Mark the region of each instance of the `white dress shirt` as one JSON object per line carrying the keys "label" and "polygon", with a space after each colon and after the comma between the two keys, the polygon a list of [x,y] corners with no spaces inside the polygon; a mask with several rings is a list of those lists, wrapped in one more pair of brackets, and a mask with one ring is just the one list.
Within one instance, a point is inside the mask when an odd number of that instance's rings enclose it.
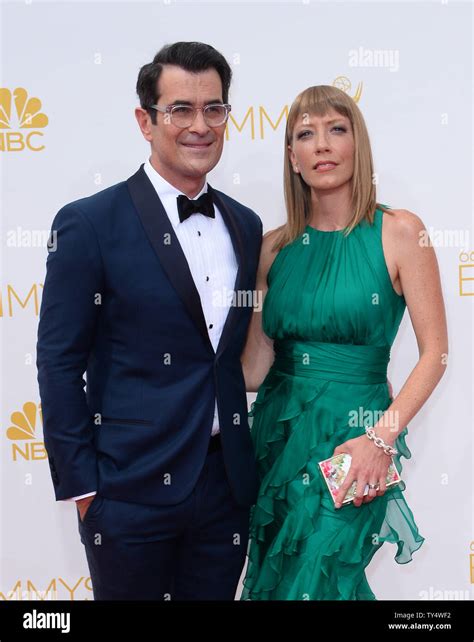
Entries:
{"label": "white dress shirt", "polygon": [[[177,205],[177,197],[183,193],[165,180],[152,166],[148,159],[143,166],[161,201],[184,253],[197,290],[199,294],[211,344],[216,351],[229,310],[232,293],[234,289],[238,266],[230,235],[220,212],[214,203],[215,219],[211,218],[199,213],[193,214],[184,221],[180,223]],[[216,399],[211,435],[215,435],[220,431]],[[203,193],[207,192],[207,181],[203,188],[192,200],[196,200]],[[94,495],[95,491],[69,499],[75,500]]]}

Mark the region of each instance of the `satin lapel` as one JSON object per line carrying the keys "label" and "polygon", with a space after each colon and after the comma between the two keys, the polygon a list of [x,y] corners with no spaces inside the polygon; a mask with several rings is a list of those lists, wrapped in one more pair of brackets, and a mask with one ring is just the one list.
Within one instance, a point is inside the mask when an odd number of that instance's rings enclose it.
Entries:
{"label": "satin lapel", "polygon": [[[246,265],[244,247],[240,225],[240,220],[238,214],[231,207],[227,205],[219,194],[208,184],[208,190],[212,192],[214,202],[217,206],[223,218],[229,232],[238,263],[238,270],[234,287],[235,301],[239,300],[237,295],[239,291],[243,290],[243,285],[246,281]],[[225,348],[232,335],[233,329],[238,317],[238,308],[234,305],[229,308],[229,312],[223,329],[217,349],[216,354],[221,353]]]}
{"label": "satin lapel", "polygon": [[133,202],[146,233],[159,260],[171,283],[178,294],[211,351],[214,352],[209,336],[199,294],[194,283],[186,258],[171,223],[155,190],[144,170],[142,165],[138,171],[126,181]]}

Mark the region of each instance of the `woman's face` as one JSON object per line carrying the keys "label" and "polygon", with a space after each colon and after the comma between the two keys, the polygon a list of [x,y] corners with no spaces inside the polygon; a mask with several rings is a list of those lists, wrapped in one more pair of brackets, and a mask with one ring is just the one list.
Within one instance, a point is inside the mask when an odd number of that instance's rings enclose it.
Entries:
{"label": "woman's face", "polygon": [[352,179],[354,167],[354,141],[352,128],[349,119],[334,110],[330,110],[327,114],[322,117],[306,113],[299,116],[293,130],[292,143],[288,147],[293,170],[300,174],[307,185],[317,192],[338,188]]}

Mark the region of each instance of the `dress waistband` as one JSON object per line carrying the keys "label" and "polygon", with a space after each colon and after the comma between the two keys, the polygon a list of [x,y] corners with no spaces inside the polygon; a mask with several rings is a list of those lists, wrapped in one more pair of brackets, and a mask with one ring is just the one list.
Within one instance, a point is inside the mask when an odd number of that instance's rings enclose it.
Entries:
{"label": "dress waistband", "polygon": [[274,341],[275,358],[272,368],[285,374],[302,377],[351,383],[374,384],[387,382],[387,368],[390,358],[390,346],[376,346],[332,343],[284,339]]}

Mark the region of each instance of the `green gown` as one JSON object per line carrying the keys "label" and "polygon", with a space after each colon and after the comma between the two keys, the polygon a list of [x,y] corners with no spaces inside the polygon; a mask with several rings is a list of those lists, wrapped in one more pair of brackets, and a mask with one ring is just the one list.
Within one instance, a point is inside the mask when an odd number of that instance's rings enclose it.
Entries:
{"label": "green gown", "polygon": [[[261,483],[258,499],[252,510],[247,570],[241,600],[376,600],[366,578],[365,569],[376,551],[387,541],[397,544],[395,559],[400,564],[409,562],[423,541],[404,496],[405,484],[389,487],[384,495],[356,508],[351,502],[336,510],[317,463],[331,456],[338,445],[365,432],[364,425],[372,425],[390,404],[387,382],[387,369],[391,348],[406,306],[405,300],[393,288],[384,258],[382,243],[382,211],[377,208],[373,226],[363,220],[347,237],[340,231],[323,231],[307,226],[303,234],[277,254],[268,274],[268,289],[263,308],[263,330],[274,342],[275,360],[252,405],[249,417]],[[401,474],[400,457],[411,458],[405,441],[407,430],[405,426],[394,444],[399,453],[394,458],[397,469]]]}

